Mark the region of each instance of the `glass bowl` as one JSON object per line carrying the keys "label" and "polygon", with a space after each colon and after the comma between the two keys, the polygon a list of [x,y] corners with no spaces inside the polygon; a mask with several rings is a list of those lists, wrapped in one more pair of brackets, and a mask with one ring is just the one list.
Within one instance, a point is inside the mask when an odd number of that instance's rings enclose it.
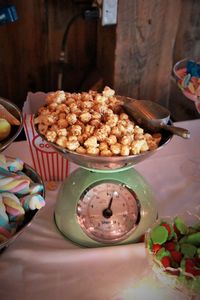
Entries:
{"label": "glass bowl", "polygon": [[200,100],[200,79],[199,77],[198,81],[196,77],[191,77],[190,74],[187,74],[187,65],[189,61],[194,61],[198,62],[200,60],[195,60],[191,58],[186,58],[176,62],[176,63],[173,68],[173,73],[177,82],[178,86],[181,90],[185,97],[195,102]]}
{"label": "glass bowl", "polygon": [[1,141],[0,144],[0,152],[4,151],[18,136],[20,133],[23,127],[23,121],[22,114],[19,108],[14,104],[8,100],[0,97],[0,104],[6,108],[10,113],[20,121],[20,125],[19,126],[13,125],[11,125],[11,131],[8,137]]}
{"label": "glass bowl", "polygon": [[[27,226],[29,226],[31,223],[36,214],[38,213],[39,209],[30,210],[30,209],[25,212],[25,213],[23,221],[18,224],[16,232],[11,236],[11,237],[6,240],[2,242],[0,242],[0,254],[23,233]],[[39,192],[36,193],[40,194],[43,198],[45,197],[45,193],[44,184],[41,178],[35,170],[31,167],[28,164],[24,163],[22,172],[31,179],[32,182],[42,186],[43,188],[43,190]],[[16,159],[8,157],[7,157],[8,160],[6,161],[12,161]]]}
{"label": "glass bowl", "polygon": [[[200,294],[200,254],[198,249],[200,248],[200,212],[199,208],[194,212],[186,211],[186,212],[175,217],[160,217],[153,226],[149,229],[145,235],[145,246],[148,259],[156,278],[160,280],[165,285],[178,290],[189,297],[194,297]],[[194,238],[194,234],[196,234],[196,239],[199,240],[190,244],[192,233]]]}

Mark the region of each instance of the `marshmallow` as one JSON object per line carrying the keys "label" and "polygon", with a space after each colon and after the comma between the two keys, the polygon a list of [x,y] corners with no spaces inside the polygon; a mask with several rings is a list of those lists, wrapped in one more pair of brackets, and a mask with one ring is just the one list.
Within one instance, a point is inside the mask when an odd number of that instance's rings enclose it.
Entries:
{"label": "marshmallow", "polygon": [[28,195],[20,199],[22,205],[26,212],[28,210],[33,210],[43,208],[41,207],[45,206],[45,201],[43,197],[39,194],[31,194],[33,195]]}
{"label": "marshmallow", "polygon": [[2,198],[2,200],[5,206],[6,212],[10,221],[20,221],[24,219],[24,216],[25,212],[22,206],[21,205],[20,201],[17,196],[12,193],[8,192],[5,192],[1,194]]}
{"label": "marshmallow", "polygon": [[23,178],[22,178],[19,176],[9,176],[11,177],[0,178],[0,192],[10,192],[14,193],[19,196],[24,195],[29,193],[29,188],[30,180]]}

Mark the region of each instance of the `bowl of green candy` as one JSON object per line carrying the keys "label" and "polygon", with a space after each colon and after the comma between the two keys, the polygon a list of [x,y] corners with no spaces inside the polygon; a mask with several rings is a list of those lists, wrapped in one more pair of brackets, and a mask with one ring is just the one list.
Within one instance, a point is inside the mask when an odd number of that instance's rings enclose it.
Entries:
{"label": "bowl of green candy", "polygon": [[200,218],[199,214],[195,214],[188,212],[183,215],[173,217],[161,217],[156,222],[147,232],[145,236],[145,244],[146,250],[151,266],[156,275],[156,277],[169,286],[177,289],[186,295],[193,296],[200,295]]}

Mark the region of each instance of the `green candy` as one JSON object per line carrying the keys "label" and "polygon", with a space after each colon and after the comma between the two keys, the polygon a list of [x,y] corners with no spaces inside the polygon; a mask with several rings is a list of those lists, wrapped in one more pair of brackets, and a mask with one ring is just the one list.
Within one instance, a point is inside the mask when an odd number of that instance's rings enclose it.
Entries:
{"label": "green candy", "polygon": [[197,255],[200,259],[200,248],[198,248],[197,251]]}
{"label": "green candy", "polygon": [[160,261],[161,261],[163,257],[167,256],[171,256],[170,252],[163,247],[156,253],[156,258]]}
{"label": "green candy", "polygon": [[180,244],[187,243],[187,236],[183,236],[179,241]]}
{"label": "green candy", "polygon": [[179,242],[181,244],[185,243],[194,245],[194,246],[199,247],[200,245],[200,232],[195,232],[181,238]]}
{"label": "green candy", "polygon": [[189,243],[198,247],[199,245],[200,247],[200,232],[195,232],[197,233],[193,233],[187,236],[186,243]]}
{"label": "green candy", "polygon": [[193,227],[188,227],[188,234],[196,233],[198,231]]}
{"label": "green candy", "polygon": [[168,224],[170,228],[170,234],[168,233],[169,234],[168,239],[169,240],[171,240],[173,237],[176,238],[174,230],[172,225],[170,224]]}
{"label": "green candy", "polygon": [[180,265],[181,269],[185,271],[185,257],[183,257],[180,263]]}
{"label": "green candy", "polygon": [[150,238],[149,241],[147,245],[148,249],[152,250],[153,244],[152,240]]}
{"label": "green candy", "polygon": [[185,257],[192,258],[195,256],[197,249],[194,245],[184,243],[182,244],[181,245],[181,251],[184,255]]}
{"label": "green candy", "polygon": [[174,221],[174,225],[175,224],[177,229],[179,230],[181,234],[187,234],[188,232],[188,228],[186,224],[184,222],[180,217],[176,217]]}
{"label": "green candy", "polygon": [[192,227],[196,230],[197,232],[200,228],[200,222],[199,222],[197,223]]}
{"label": "green candy", "polygon": [[158,226],[154,228],[153,228],[151,232],[151,238],[154,244],[162,244],[166,242],[168,237],[168,233],[167,229],[163,226]]}

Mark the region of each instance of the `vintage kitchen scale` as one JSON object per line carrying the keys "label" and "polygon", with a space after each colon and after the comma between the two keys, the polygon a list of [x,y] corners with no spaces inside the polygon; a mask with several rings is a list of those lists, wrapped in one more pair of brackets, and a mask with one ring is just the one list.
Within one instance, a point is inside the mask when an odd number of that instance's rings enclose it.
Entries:
{"label": "vintage kitchen scale", "polygon": [[82,154],[67,150],[53,143],[49,142],[51,146],[55,149],[67,159],[73,162],[80,167],[71,173],[64,181],[60,189],[55,209],[55,222],[60,232],[66,237],[75,243],[85,247],[96,247],[125,244],[138,242],[147,229],[154,223],[157,217],[157,211],[154,199],[154,195],[150,186],[146,181],[133,167],[137,163],[142,161],[150,156],[167,144],[172,139],[172,134],[167,131],[163,131],[161,141],[159,146],[156,150],[148,151],[138,155],[108,157],[94,156]]}
{"label": "vintage kitchen scale", "polygon": [[55,211],[55,220],[59,230],[71,240],[83,246],[90,247],[112,245],[134,242],[138,241],[147,228],[156,220],[157,213],[151,188],[138,172],[132,168],[111,171],[89,170],[82,168],[75,171],[66,179],[61,188]]}

